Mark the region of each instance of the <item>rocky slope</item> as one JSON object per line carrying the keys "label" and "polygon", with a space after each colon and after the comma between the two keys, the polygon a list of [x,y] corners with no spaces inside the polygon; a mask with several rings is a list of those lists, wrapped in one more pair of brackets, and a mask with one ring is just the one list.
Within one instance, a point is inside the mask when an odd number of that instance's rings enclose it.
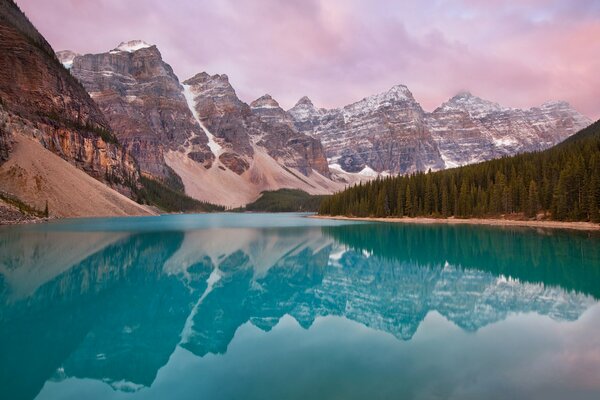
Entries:
{"label": "rocky slope", "polygon": [[116,49],[100,54],[89,54],[74,57],[70,71],[83,85],[107,117],[109,123],[117,133],[120,141],[137,159],[143,172],[156,177],[165,179],[169,177],[169,171],[164,161],[164,151],[184,148],[189,156],[204,166],[210,166],[214,159],[213,155],[208,146],[208,140],[196,122],[188,106],[178,79],[169,65],[163,61],[158,49],[139,40],[121,44]]}
{"label": "rocky slope", "polygon": [[321,139],[325,147],[330,166],[342,172],[369,176],[381,173],[400,174],[453,167],[527,151],[541,150],[552,146],[590,124],[590,120],[578,113],[565,102],[550,102],[529,110],[511,109],[479,98],[467,93],[460,93],[431,113],[424,112],[405,85],[395,86],[387,92],[372,96],[342,108],[329,110],[316,108],[308,98],[304,97],[288,112],[292,117],[297,129]]}
{"label": "rocky slope", "polygon": [[267,154],[284,166],[298,170],[305,176],[309,177],[313,170],[324,176],[329,177],[329,171],[321,144],[317,139],[298,132],[294,127],[293,121],[290,117],[271,96],[265,95],[254,101],[249,106],[238,98],[226,75],[217,75],[211,76],[203,72],[186,81],[185,85],[193,93],[194,107],[200,120],[214,136],[220,147],[219,160],[240,174],[246,170],[257,146],[266,150]]}
{"label": "rocky slope", "polygon": [[447,168],[478,162],[523,152],[543,150],[556,144],[589,125],[591,121],[577,112],[567,102],[547,102],[538,107],[525,110],[504,107],[496,103],[484,100],[464,91],[454,97],[427,116],[427,123],[438,146]]}
{"label": "rocky slope", "polygon": [[[18,155],[13,154],[16,142],[22,137],[35,139],[47,150],[59,156],[70,164],[84,171],[89,175],[129,195],[133,187],[139,185],[139,170],[134,158],[118,144],[103,114],[84,89],[58,61],[51,47],[13,2],[6,0],[0,3],[0,162],[12,161],[19,164]],[[48,196],[42,189],[46,184],[42,175],[36,174],[30,177],[38,183],[31,187],[32,197],[41,202]],[[18,192],[10,193],[18,198],[25,193]],[[75,196],[84,195],[80,190]],[[56,203],[54,210],[62,206]],[[3,181],[1,189],[6,190]]]}
{"label": "rocky slope", "polygon": [[334,169],[341,169],[346,172],[368,174],[373,170],[378,172],[403,173],[430,169],[441,169],[444,165],[436,145],[430,132],[425,124],[425,113],[406,86],[398,85],[383,93],[369,97],[340,109],[330,110],[316,109],[306,97],[288,112],[296,122],[296,127],[321,139],[326,149],[327,156]]}
{"label": "rocky slope", "polygon": [[238,98],[226,75],[198,74],[181,84],[169,65],[163,61],[158,49],[141,41],[129,41],[106,53],[79,56],[69,50],[58,53],[75,77],[79,79],[108,118],[110,124],[118,133],[119,139],[139,161],[142,172],[164,180],[181,179],[187,194],[201,200],[232,206],[239,206],[255,200],[262,191],[285,187],[302,189],[310,193],[321,194],[340,189],[342,185],[329,180],[329,169],[320,141],[295,129],[292,119],[275,101],[267,97],[259,99],[250,106]]}

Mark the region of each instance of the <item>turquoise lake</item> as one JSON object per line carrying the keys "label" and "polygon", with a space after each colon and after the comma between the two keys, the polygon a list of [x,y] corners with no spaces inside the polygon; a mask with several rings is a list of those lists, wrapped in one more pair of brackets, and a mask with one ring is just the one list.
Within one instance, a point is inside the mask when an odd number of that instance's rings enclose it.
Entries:
{"label": "turquoise lake", "polygon": [[600,399],[600,237],[599,233],[476,226],[419,225],[328,221],[307,218],[300,214],[211,214],[112,219],[86,219],[0,228],[0,399],[498,399]]}

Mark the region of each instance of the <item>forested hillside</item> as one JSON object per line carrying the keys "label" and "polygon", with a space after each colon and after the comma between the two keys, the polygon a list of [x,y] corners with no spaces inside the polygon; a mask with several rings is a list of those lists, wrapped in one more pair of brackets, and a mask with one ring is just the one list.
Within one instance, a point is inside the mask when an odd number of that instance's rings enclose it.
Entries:
{"label": "forested hillside", "polygon": [[557,220],[587,221],[600,222],[600,120],[549,150],[499,159],[473,165],[432,173],[418,173],[407,176],[385,178],[354,186],[323,200],[320,209],[320,214],[365,217],[409,216],[456,217],[462,218],[507,216],[535,218],[542,216]]}
{"label": "forested hillside", "polygon": [[295,189],[282,189],[275,191],[266,191],[254,202],[247,205],[238,211],[265,212],[315,212],[319,210],[320,201],[326,196],[316,195],[311,195],[301,190]]}

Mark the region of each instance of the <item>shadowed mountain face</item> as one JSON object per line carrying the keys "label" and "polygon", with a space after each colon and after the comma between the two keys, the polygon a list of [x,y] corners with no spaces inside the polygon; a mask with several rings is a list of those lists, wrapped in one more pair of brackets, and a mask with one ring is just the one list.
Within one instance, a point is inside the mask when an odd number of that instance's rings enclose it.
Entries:
{"label": "shadowed mountain face", "polygon": [[263,216],[225,216],[210,218],[196,217],[186,221],[176,216],[127,221],[74,222],[0,230],[0,387],[4,398],[33,398],[47,381],[62,382],[69,378],[89,378],[107,383],[117,390],[135,391],[152,385],[160,368],[167,366],[176,349],[185,349],[200,358],[212,354],[226,354],[240,327],[248,323],[268,333],[288,314],[310,333],[316,319],[337,316],[406,341],[411,340],[428,314],[435,311],[465,332],[475,332],[515,314],[536,314],[557,321],[575,321],[598,300],[600,238],[583,234],[486,228],[360,224],[319,226],[294,217],[283,217],[274,223],[264,222]]}
{"label": "shadowed mountain face", "polygon": [[[20,135],[34,139],[47,149],[95,178],[107,182],[111,177],[113,182],[120,182],[114,187],[126,194],[130,194],[129,186],[138,184],[139,174],[137,163],[131,155],[118,146],[107,120],[83,87],[59,62],[49,44],[11,0],[0,1],[0,164],[9,159],[16,141]],[[16,181],[26,181],[22,174],[15,173],[12,179]],[[20,197],[22,193],[12,189],[13,195]],[[40,190],[39,196],[46,197],[44,192]]]}

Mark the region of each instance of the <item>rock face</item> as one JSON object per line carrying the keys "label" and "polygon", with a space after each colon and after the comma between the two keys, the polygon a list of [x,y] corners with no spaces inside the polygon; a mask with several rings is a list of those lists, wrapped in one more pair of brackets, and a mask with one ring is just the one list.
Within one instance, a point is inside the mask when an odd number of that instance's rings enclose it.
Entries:
{"label": "rock face", "polygon": [[182,150],[170,151],[165,156],[168,164],[182,179],[187,193],[195,198],[235,207],[254,201],[263,191],[284,188],[297,188],[312,194],[326,194],[343,188],[343,184],[329,179],[329,170],[322,146],[319,140],[299,132],[294,126],[292,119],[270,96],[264,96],[249,105],[238,98],[226,75],[210,75],[201,72],[183,83],[183,90],[189,107],[208,140],[208,145],[215,159],[210,167],[204,168]]}
{"label": "rock face", "polygon": [[[181,179],[188,194],[201,200],[232,206],[238,206],[255,200],[263,190],[273,190],[285,187],[298,188],[314,193],[328,193],[339,188],[337,184],[329,180],[329,169],[320,141],[296,130],[290,116],[272,99],[266,104],[266,98],[257,100],[251,107],[238,98],[226,75],[197,74],[181,84],[169,65],[164,62],[157,48],[140,41],[132,41],[121,44],[111,52],[75,56],[72,62],[71,73],[79,79],[105,114],[120,140],[137,159],[143,172],[167,181],[173,177],[173,170]],[[67,63],[72,53],[61,53]]]}
{"label": "rock face", "polygon": [[271,96],[265,95],[248,105],[238,98],[226,75],[209,75],[203,72],[184,82],[194,94],[195,109],[201,121],[213,136],[220,147],[219,159],[229,168],[233,162],[240,174],[245,171],[242,161],[249,162],[255,153],[255,146],[264,148],[269,155],[281,164],[296,169],[306,176],[310,175],[313,170],[324,176],[329,177],[329,170],[321,143],[316,139],[299,132],[295,127],[292,119]]}
{"label": "rock face", "polygon": [[289,111],[298,130],[316,136],[322,140],[331,167],[349,173],[370,174],[372,169],[377,173],[404,174],[413,172],[449,168],[522,152],[546,149],[592,123],[589,119],[578,113],[565,102],[550,102],[529,110],[511,109],[479,98],[467,93],[460,93],[431,113],[425,113],[405,85],[397,85],[387,92],[372,96],[342,108],[329,110],[316,108],[308,98],[304,97]]}
{"label": "rock face", "polygon": [[74,58],[79,56],[81,55],[77,53],[69,50],[62,50],[64,51],[60,51],[56,52],[56,55],[59,60],[63,65],[65,68],[70,69],[72,66]]}
{"label": "rock face", "polygon": [[252,102],[250,106],[254,117],[250,124],[252,134],[258,139],[257,144],[267,149],[269,155],[290,167],[295,168],[307,177],[313,169],[324,176],[329,177],[329,170],[322,145],[319,140],[302,133],[295,129],[292,118],[287,114],[271,96],[267,94]]}
{"label": "rock face", "polygon": [[316,109],[308,98],[303,98],[289,112],[295,122],[298,129],[314,135],[322,140],[330,163],[346,172],[354,173],[365,172],[367,168],[379,172],[404,173],[430,169],[440,169],[444,167],[442,158],[430,132],[425,123],[426,114],[405,85],[393,86],[388,92],[368,97],[358,102],[339,109],[330,110]]}
{"label": "rock face", "polygon": [[206,166],[210,166],[214,159],[213,155],[208,146],[208,140],[196,122],[188,106],[181,86],[171,67],[163,61],[158,49],[141,41],[132,41],[121,44],[110,52],[78,56],[73,59],[71,72],[84,86],[108,118],[110,124],[123,144],[137,159],[143,172],[159,178],[169,178],[169,170],[164,161],[164,151],[181,148],[195,160]]}
{"label": "rock face", "polygon": [[0,118],[2,122],[0,130],[0,161],[5,161],[10,157],[14,135],[18,134],[35,138],[46,148],[95,178],[111,184],[125,194],[130,194],[133,186],[138,185],[139,173],[135,160],[117,142],[106,119],[86,91],[59,62],[50,46],[12,1],[1,1],[0,7]]}
{"label": "rock face", "polygon": [[453,167],[529,151],[543,150],[556,144],[589,125],[591,121],[577,112],[567,102],[547,102],[540,106],[525,110],[509,108],[474,96],[467,91],[454,97],[427,116],[427,123],[438,146],[447,167]]}

